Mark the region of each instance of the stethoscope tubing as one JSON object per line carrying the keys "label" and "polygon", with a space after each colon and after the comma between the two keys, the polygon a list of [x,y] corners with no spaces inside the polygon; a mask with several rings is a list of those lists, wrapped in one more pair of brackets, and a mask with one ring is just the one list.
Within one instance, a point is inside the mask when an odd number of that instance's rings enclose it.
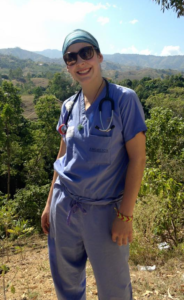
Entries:
{"label": "stethoscope tubing", "polygon": [[[114,128],[116,126],[112,125],[113,117],[114,107],[114,103],[113,99],[109,97],[109,85],[108,81],[104,78],[103,78],[106,84],[106,96],[102,99],[101,100],[98,107],[100,116],[100,121],[102,129],[98,126],[95,126],[95,128],[102,132],[108,132]],[[102,119],[102,106],[105,101],[109,101],[111,104],[111,118],[108,126],[105,130],[104,127]],[[60,125],[59,130],[60,133],[62,134],[66,134],[68,121],[71,114],[74,106],[79,97],[80,94],[82,90],[81,88],[78,93],[77,93],[75,97],[72,105],[68,113],[66,120],[64,124]]]}

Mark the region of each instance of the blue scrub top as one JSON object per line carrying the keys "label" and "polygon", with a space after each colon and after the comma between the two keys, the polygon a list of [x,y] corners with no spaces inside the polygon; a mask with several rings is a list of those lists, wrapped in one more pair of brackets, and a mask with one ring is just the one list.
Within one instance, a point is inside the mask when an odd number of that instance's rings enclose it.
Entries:
{"label": "blue scrub top", "polygon": [[[117,85],[109,83],[109,97],[114,100],[114,113],[112,125],[116,126],[109,132],[102,132],[94,127],[98,126],[102,129],[98,107],[101,99],[105,97],[106,93],[106,86],[102,91],[93,104],[85,111],[84,97],[82,91],[79,96],[72,110],[68,123],[68,127],[66,135],[62,136],[66,144],[66,154],[54,162],[54,168],[59,175],[56,182],[60,184],[64,184],[67,189],[73,194],[79,196],[83,199],[97,201],[103,200],[110,201],[119,197],[123,194],[127,169],[129,160],[125,145],[127,141],[131,140],[137,133],[146,131],[146,128],[142,106],[136,94],[133,90]],[[76,94],[65,101],[62,106],[61,113],[57,127],[57,131],[61,124],[65,123],[68,112]],[[108,127],[111,116],[111,106],[109,101],[104,101],[102,108],[102,121],[105,129]],[[84,127],[79,130],[78,126],[80,124]]]}

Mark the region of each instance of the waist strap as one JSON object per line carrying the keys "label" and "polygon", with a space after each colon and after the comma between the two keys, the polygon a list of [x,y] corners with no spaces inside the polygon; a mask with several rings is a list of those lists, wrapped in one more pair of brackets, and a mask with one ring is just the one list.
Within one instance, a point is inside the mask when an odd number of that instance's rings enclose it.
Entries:
{"label": "waist strap", "polygon": [[56,185],[58,185],[64,190],[65,194],[68,194],[71,199],[70,207],[71,207],[68,213],[67,220],[67,224],[69,225],[70,223],[71,215],[75,213],[79,210],[83,213],[86,214],[87,212],[82,205],[83,202],[83,204],[96,205],[100,205],[98,206],[111,204],[114,203],[116,207],[117,205],[117,203],[122,200],[123,194],[116,198],[106,199],[102,199],[96,200],[89,198],[82,197],[77,195],[75,195],[69,191],[63,183],[59,184],[56,183]]}
{"label": "waist strap", "polygon": [[81,203],[80,203],[76,201],[72,200],[70,204],[71,208],[68,214],[67,219],[67,224],[70,225],[70,220],[72,213],[76,213],[78,209],[80,209],[82,213],[86,214],[87,213],[85,209],[82,207]]}
{"label": "waist strap", "polygon": [[58,185],[64,190],[64,191],[66,195],[70,195],[68,196],[74,200],[74,201],[91,205],[106,205],[114,203],[116,203],[122,200],[123,196],[123,193],[119,196],[115,198],[109,198],[99,199],[95,200],[90,198],[86,198],[81,196],[76,195],[70,192],[66,186],[62,183]]}

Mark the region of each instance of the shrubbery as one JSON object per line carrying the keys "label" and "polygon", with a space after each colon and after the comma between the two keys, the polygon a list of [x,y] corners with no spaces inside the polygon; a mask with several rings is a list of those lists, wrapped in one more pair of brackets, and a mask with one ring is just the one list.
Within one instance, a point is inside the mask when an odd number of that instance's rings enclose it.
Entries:
{"label": "shrubbery", "polygon": [[[184,220],[183,216],[184,204],[183,170],[184,152],[184,125],[182,117],[183,113],[183,90],[184,80],[180,75],[162,80],[153,80],[149,77],[138,81],[128,81],[123,82],[138,92],[147,112],[147,163],[141,188],[135,211],[134,223],[135,229],[135,235],[131,250],[136,262],[141,253],[147,254],[147,258],[154,259],[159,253],[157,244],[164,241],[169,244],[171,249],[183,246]],[[55,129],[60,113],[60,108],[57,98],[63,100],[77,90],[78,86],[74,84],[63,74],[56,74],[43,95],[40,89],[35,90],[36,102],[35,109],[39,118],[35,121],[28,121],[22,115],[22,105],[18,90],[10,83],[3,81],[0,91],[0,151],[1,155],[0,164],[1,191],[0,200],[0,234],[2,238],[8,235],[7,229],[13,229],[17,221],[26,222],[26,227],[32,226],[40,232],[40,217],[46,201],[53,172],[53,163],[58,153],[60,138]],[[175,109],[171,111],[167,106],[172,104]],[[5,217],[8,223],[5,227],[4,221]],[[162,101],[160,99],[168,99],[168,104],[166,100]],[[3,185],[6,181],[7,186]]]}

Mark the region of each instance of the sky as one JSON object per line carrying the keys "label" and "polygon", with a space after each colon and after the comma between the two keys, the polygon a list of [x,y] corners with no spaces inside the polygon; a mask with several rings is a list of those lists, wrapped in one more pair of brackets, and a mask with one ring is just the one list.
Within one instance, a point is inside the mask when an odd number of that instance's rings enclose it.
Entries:
{"label": "sky", "polygon": [[66,35],[75,29],[80,28],[88,31],[95,36],[99,43],[102,54],[124,53],[152,55],[164,56],[173,55],[184,55],[184,17],[177,18],[177,14],[173,10],[169,10],[162,13],[161,6],[152,0],[116,0],[110,1],[103,0],[99,1],[83,0],[5,0],[0,0],[0,49],[19,47],[26,50],[33,51],[41,51],[47,49],[56,49],[61,50],[64,39]]}

